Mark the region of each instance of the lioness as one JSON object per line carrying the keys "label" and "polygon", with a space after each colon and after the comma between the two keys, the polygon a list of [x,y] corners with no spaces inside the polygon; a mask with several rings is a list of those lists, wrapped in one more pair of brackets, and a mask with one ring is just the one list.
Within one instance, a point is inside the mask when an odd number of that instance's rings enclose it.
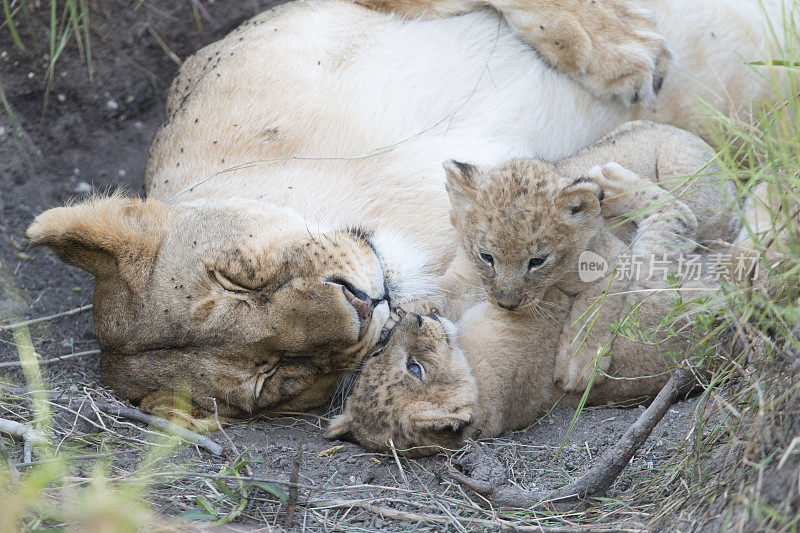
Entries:
{"label": "lioness", "polygon": [[[184,63],[167,97],[167,120],[153,142],[145,178],[147,201],[117,196],[44,212],[28,230],[32,245],[49,245],[65,260],[95,274],[94,315],[104,379],[121,396],[137,402],[184,381],[198,405],[236,416],[264,409],[306,409],[327,399],[343,369],[357,365],[373,344],[391,306],[420,297],[433,286],[428,273],[442,274],[451,260],[457,236],[447,220],[448,206],[441,161],[455,157],[488,164],[524,154],[555,159],[569,154],[636,116],[658,117],[689,128],[695,124],[694,97],[731,113],[765,93],[743,60],[764,59],[765,17],[756,0],[660,0],[651,2],[654,19],[673,50],[673,64],[652,107],[601,100],[551,68],[490,9],[437,20],[406,20],[340,0],[299,1],[254,17],[224,39],[201,50]],[[776,13],[779,2],[770,0],[768,10]]]}
{"label": "lioness", "polygon": [[[481,184],[480,170],[451,164],[448,185],[460,184],[456,202],[480,202],[482,214],[467,213],[466,217],[504,226],[506,239],[467,225],[455,214],[458,231],[471,230],[469,238],[494,247],[496,270],[508,267],[500,262],[530,252],[529,246],[550,246],[548,254],[556,265],[564,257],[577,261],[574,251],[590,248],[606,256],[647,254],[640,276],[629,281],[613,272],[592,283],[548,283],[536,292],[537,312],[510,312],[485,300],[469,308],[455,326],[444,318],[407,313],[392,332],[386,345],[365,362],[341,415],[334,418],[325,434],[330,438],[349,436],[371,449],[383,450],[394,445],[398,452],[413,455],[432,453],[438,447],[456,447],[478,429],[491,436],[527,426],[559,400],[576,406],[598,358],[600,373],[610,376],[604,383],[596,377],[588,400],[593,404],[639,400],[654,396],[669,377],[669,371],[690,351],[687,337],[665,334],[663,320],[678,331],[691,324],[692,301],[717,284],[713,277],[685,279],[678,290],[665,275],[652,276],[646,260],[655,253],[662,260],[673,261],[681,251],[691,253],[698,233],[698,218],[716,225],[718,235],[730,232],[733,220],[719,214],[719,178],[710,177],[697,183],[677,183],[671,192],[615,163],[591,170],[584,178],[562,180],[558,170],[593,160],[588,154],[610,152],[618,155],[638,144],[641,151],[637,163],[643,167],[663,166],[665,174],[655,173],[662,186],[683,161],[698,155],[697,146],[678,144],[687,139],[672,128],[639,123],[625,128],[563,163],[516,160],[490,171]],[[604,228],[601,214],[611,218],[630,214],[635,225],[634,244],[629,247]],[[586,322],[593,322],[584,343],[592,351],[571,353],[588,328]],[[636,325],[627,333],[622,326],[631,316]],[[557,230],[557,238],[538,240],[549,230]],[[571,263],[559,266],[560,274],[574,272]],[[531,198],[531,191],[553,189],[550,193]],[[678,313],[674,304],[679,298],[685,303]],[[454,211],[475,209],[454,204]],[[663,157],[644,164],[653,153]],[[479,247],[475,253],[482,259],[487,254]],[[530,192],[510,197],[524,187]],[[555,240],[566,244],[554,251]],[[663,208],[653,213],[653,201]],[[468,186],[467,198],[459,198]]]}

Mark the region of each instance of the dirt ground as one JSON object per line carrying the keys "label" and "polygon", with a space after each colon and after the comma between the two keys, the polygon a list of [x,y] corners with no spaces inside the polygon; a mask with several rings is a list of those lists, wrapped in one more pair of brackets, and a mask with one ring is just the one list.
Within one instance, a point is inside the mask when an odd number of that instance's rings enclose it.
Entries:
{"label": "dirt ground", "polygon": [[[28,49],[20,52],[0,30],[0,82],[17,124],[0,112],[0,324],[59,313],[91,303],[93,277],[58,260],[49,250],[26,248],[25,230],[37,213],[98,191],[121,189],[142,195],[144,169],[149,145],[162,119],[166,89],[178,67],[164,48],[183,59],[202,46],[216,40],[249,17],[279,1],[204,1],[213,20],[199,29],[189,0],[152,3],[112,0],[90,2],[93,81],[74,41],[56,63],[54,81],[45,105],[47,59],[47,9],[43,8],[20,31]],[[256,492],[236,522],[315,531],[360,528],[366,530],[442,529],[446,526],[417,519],[406,521],[388,520],[373,512],[344,503],[307,505],[308,500],[357,500],[423,513],[463,515],[466,495],[443,474],[447,461],[460,462],[478,478],[536,489],[554,487],[577,478],[606,447],[614,443],[641,411],[602,408],[585,411],[556,458],[573,415],[572,409],[557,408],[531,428],[481,443],[479,456],[468,451],[419,460],[397,462],[390,456],[368,453],[353,443],[325,441],[321,414],[239,422],[210,436],[234,455],[239,451],[265,460],[250,465],[252,478],[288,480],[301,442],[303,447],[298,479],[303,486],[293,518],[287,522],[285,508],[266,492]],[[666,463],[672,451],[684,443],[697,402],[694,398],[674,406],[616,484],[610,497],[626,489],[640,476]],[[97,349],[90,311],[31,325],[30,329],[38,355],[43,359]],[[61,419],[66,441],[87,452],[112,443],[118,451],[109,471],[122,478],[136,470],[144,453],[135,444],[146,438],[141,429],[125,423],[114,426],[116,436],[80,436]],[[45,374],[51,386],[74,392],[102,389],[97,354],[49,364]],[[198,508],[196,495],[207,492],[209,482],[195,475],[154,484],[150,493],[157,511],[170,515]],[[217,475],[226,461],[188,447],[155,467]],[[18,356],[9,332],[0,332],[0,363],[15,361]],[[22,373],[14,367],[0,367],[0,377],[22,384]],[[19,407],[4,399],[0,404],[0,417],[20,414]],[[630,526],[646,525],[649,517],[631,509]],[[227,512],[234,504],[217,491],[219,509]],[[515,519],[534,524],[543,517],[531,513]],[[568,527],[570,522],[561,519],[544,522],[552,526]],[[14,458],[21,461],[21,446],[13,448]],[[397,505],[397,497],[418,503]],[[77,461],[89,471],[92,461]]]}

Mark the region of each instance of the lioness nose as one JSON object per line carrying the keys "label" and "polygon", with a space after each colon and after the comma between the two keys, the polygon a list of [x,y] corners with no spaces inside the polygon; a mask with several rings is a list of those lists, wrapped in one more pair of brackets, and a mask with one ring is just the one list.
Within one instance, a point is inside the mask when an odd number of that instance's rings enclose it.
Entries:
{"label": "lioness nose", "polygon": [[342,292],[349,303],[355,308],[360,321],[359,340],[363,337],[371,321],[373,309],[373,300],[365,293],[355,288],[349,288],[342,284]]}

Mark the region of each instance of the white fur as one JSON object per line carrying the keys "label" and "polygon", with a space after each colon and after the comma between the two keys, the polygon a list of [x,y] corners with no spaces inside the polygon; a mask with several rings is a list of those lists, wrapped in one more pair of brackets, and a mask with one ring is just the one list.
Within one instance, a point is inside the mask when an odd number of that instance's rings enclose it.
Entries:
{"label": "white fur", "polygon": [[431,255],[415,244],[412,240],[393,230],[383,229],[375,232],[369,239],[377,254],[383,270],[388,299],[393,307],[401,306],[407,303],[423,299],[429,296],[434,283],[433,261]]}
{"label": "white fur", "polygon": [[[650,5],[676,57],[653,108],[597,100],[571,80],[547,67],[533,50],[516,38],[494,11],[486,10],[441,20],[409,20],[368,10],[342,0],[297,1],[261,16],[226,40],[198,53],[171,98],[167,110],[175,115],[156,139],[148,166],[148,195],[163,199],[185,189],[181,196],[226,198],[237,203],[243,196],[294,211],[307,220],[334,220],[363,227],[400,229],[431,255],[437,273],[442,273],[455,251],[455,234],[448,221],[449,206],[441,163],[451,158],[485,165],[524,155],[555,159],[571,154],[626,121],[638,118],[660,119],[687,128],[696,126],[696,98],[733,113],[765,93],[744,61],[764,59],[765,24],[757,0],[653,0]],[[418,273],[420,260],[393,243],[380,246],[402,272]],[[202,71],[206,56],[219,49],[224,59],[214,70]],[[419,282],[404,280],[401,293],[419,294]],[[277,138],[265,143],[264,131],[274,128]],[[777,11],[779,0],[765,0],[771,14]],[[215,174],[219,174],[188,191],[189,187]],[[180,92],[186,84],[191,94]],[[235,165],[243,167],[221,173]]]}

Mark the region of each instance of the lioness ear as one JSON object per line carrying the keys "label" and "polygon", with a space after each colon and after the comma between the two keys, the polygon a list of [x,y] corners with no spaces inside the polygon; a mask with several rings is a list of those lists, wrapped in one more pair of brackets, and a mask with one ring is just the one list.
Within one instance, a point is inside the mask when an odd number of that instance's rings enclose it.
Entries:
{"label": "lioness ear", "polygon": [[475,201],[477,189],[475,182],[475,176],[477,168],[471,164],[450,160],[442,164],[446,172],[446,187],[450,200],[452,206],[454,210],[462,210],[470,206]]}
{"label": "lioness ear", "polygon": [[555,204],[560,210],[566,214],[567,220],[571,223],[582,223],[600,215],[600,203],[604,193],[602,188],[593,179],[586,177],[582,177],[577,179],[562,189],[558,195],[554,200]]}
{"label": "lioness ear", "polygon": [[129,279],[148,274],[152,261],[157,254],[166,231],[172,208],[157,200],[142,200],[138,198],[127,198],[120,195],[113,195],[109,197],[97,197],[78,205],[51,209],[37,216],[26,232],[32,246],[50,246],[62,260],[100,277],[117,276],[124,272]]}
{"label": "lioness ear", "polygon": [[352,416],[347,412],[345,412],[332,418],[328,427],[325,431],[324,436],[329,439],[341,439],[350,433],[352,426]]}

